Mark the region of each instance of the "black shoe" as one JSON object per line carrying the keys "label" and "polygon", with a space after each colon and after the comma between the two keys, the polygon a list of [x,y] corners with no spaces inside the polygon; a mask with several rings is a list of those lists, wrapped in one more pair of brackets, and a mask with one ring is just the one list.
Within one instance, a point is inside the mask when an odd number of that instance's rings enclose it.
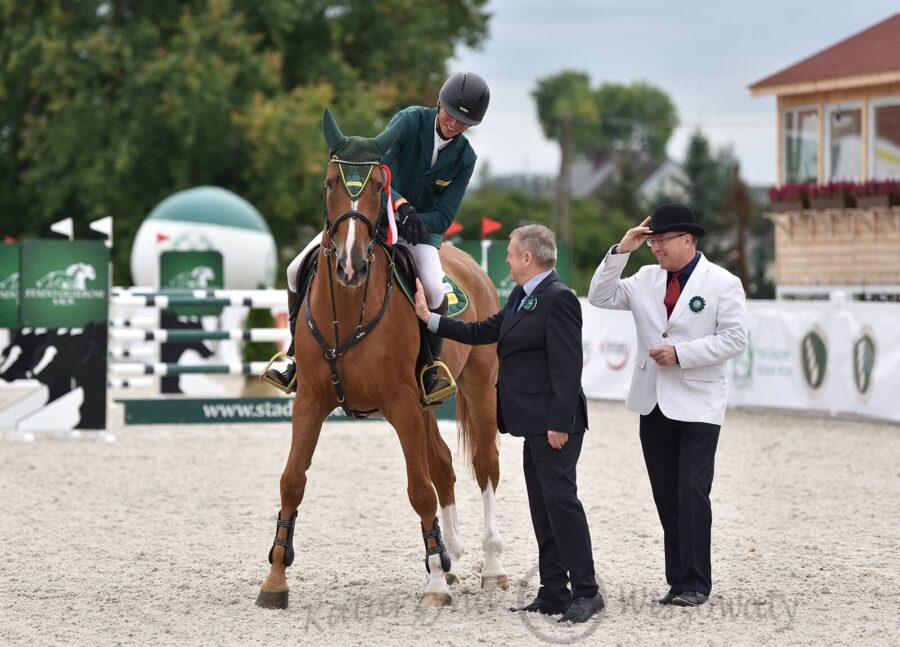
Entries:
{"label": "black shoe", "polygon": [[423,382],[426,395],[431,395],[439,392],[451,386],[451,382],[446,376],[437,374],[437,368],[432,368],[427,370],[423,376]]}
{"label": "black shoe", "polygon": [[290,362],[284,371],[279,371],[275,368],[271,368],[266,372],[264,376],[266,380],[272,382],[276,385],[280,385],[281,389],[287,393],[296,391],[296,385],[295,381],[296,371],[296,366],[294,362]]}
{"label": "black shoe", "polygon": [[510,611],[515,612],[523,611],[528,612],[536,612],[547,615],[555,615],[565,613],[568,605],[563,603],[554,603],[542,600],[536,597],[531,603],[523,607],[509,609]]}
{"label": "black shoe", "polygon": [[605,603],[599,591],[592,597],[578,597],[574,598],[563,616],[557,622],[583,623],[587,621],[598,612],[605,608]]}
{"label": "black shoe", "polygon": [[670,588],[666,595],[656,601],[661,605],[667,605],[671,604],[673,600],[680,592],[676,591],[674,588]]}
{"label": "black shoe", "polygon": [[672,605],[682,607],[693,607],[703,605],[708,599],[708,595],[692,591],[684,591],[674,597],[671,602]]}

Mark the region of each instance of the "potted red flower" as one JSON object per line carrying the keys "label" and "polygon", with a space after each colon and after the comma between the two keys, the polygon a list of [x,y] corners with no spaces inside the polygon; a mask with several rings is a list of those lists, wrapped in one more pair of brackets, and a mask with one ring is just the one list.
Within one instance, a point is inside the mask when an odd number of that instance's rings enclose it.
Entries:
{"label": "potted red flower", "polygon": [[774,186],[769,189],[770,210],[776,212],[782,212],[802,210],[809,207],[807,196],[807,192],[810,185],[803,183],[788,183],[778,187]]}
{"label": "potted red flower", "polygon": [[854,195],[855,184],[851,182],[832,182],[824,184],[811,185],[809,189],[809,197],[811,208],[816,209],[839,209],[850,208],[856,206]]}
{"label": "potted red flower", "polygon": [[860,208],[870,209],[875,208],[888,208],[894,206],[900,206],[900,181],[896,180],[872,180],[866,182],[857,184],[854,188],[854,193],[857,205]]}

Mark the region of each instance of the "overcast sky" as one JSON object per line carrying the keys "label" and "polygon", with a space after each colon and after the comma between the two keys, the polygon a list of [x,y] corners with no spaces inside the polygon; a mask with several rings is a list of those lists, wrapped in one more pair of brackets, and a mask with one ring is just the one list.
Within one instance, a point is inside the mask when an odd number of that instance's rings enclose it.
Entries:
{"label": "overcast sky", "polygon": [[481,50],[463,50],[449,66],[452,71],[469,69],[485,77],[491,88],[491,105],[483,124],[468,133],[481,162],[488,161],[493,174],[524,173],[556,174],[559,161],[558,146],[542,135],[531,93],[538,79],[568,69],[587,71],[594,87],[604,82],[629,83],[643,80],[667,92],[676,105],[681,125],[670,141],[669,155],[682,160],[690,132],[699,127],[716,146],[732,145],[741,163],[744,177],[754,185],[775,183],[775,97],[751,97],[747,86],[878,22],[900,11],[898,0],[757,0],[750,2],[714,0],[492,0],[491,7],[490,36]]}

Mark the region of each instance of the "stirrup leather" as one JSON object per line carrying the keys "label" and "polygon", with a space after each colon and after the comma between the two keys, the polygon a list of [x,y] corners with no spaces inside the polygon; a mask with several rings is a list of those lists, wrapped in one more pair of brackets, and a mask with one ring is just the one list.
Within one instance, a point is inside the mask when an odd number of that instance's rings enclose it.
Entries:
{"label": "stirrup leather", "polygon": [[[423,403],[427,406],[432,405],[436,405],[458,392],[456,383],[451,372],[445,363],[439,360],[435,360],[432,364],[427,364],[422,367],[419,373],[419,385]],[[427,393],[424,384],[424,376],[427,371],[432,368],[442,370],[450,382],[448,386],[432,394]]]}
{"label": "stirrup leather", "polygon": [[290,394],[293,390],[295,386],[297,378],[297,374],[296,370],[293,378],[290,383],[286,386],[268,377],[267,374],[274,362],[284,358],[289,358],[291,362],[294,362],[293,358],[287,355],[286,351],[278,351],[269,361],[263,370],[259,375],[259,379],[280,391],[286,394]]}

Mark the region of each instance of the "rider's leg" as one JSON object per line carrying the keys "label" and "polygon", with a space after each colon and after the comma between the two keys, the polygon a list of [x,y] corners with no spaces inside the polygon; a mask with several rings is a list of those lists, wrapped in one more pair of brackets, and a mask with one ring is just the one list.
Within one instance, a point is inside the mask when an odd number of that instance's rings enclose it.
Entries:
{"label": "rider's leg", "polygon": [[[426,244],[412,246],[400,241],[410,249],[415,260],[418,275],[422,283],[428,307],[431,311],[441,315],[445,315],[448,307],[446,297],[443,290],[443,271],[440,261],[438,249]],[[425,373],[423,379],[426,394],[432,394],[450,386],[450,380],[444,374],[438,375],[436,368],[430,368]],[[433,361],[440,360],[443,342],[443,338],[426,330],[425,339],[429,346]]]}
{"label": "rider's leg", "polygon": [[[299,311],[300,301],[298,293],[300,288],[298,284],[298,272],[308,254],[319,248],[323,234],[319,232],[310,242],[293,260],[289,265],[287,271],[289,326],[291,334],[291,340],[286,352],[287,357],[294,358],[294,338],[295,326]],[[279,371],[273,368],[268,369],[265,374],[265,378],[287,392],[297,389],[293,383],[296,375],[296,364],[292,360],[284,371]]]}

